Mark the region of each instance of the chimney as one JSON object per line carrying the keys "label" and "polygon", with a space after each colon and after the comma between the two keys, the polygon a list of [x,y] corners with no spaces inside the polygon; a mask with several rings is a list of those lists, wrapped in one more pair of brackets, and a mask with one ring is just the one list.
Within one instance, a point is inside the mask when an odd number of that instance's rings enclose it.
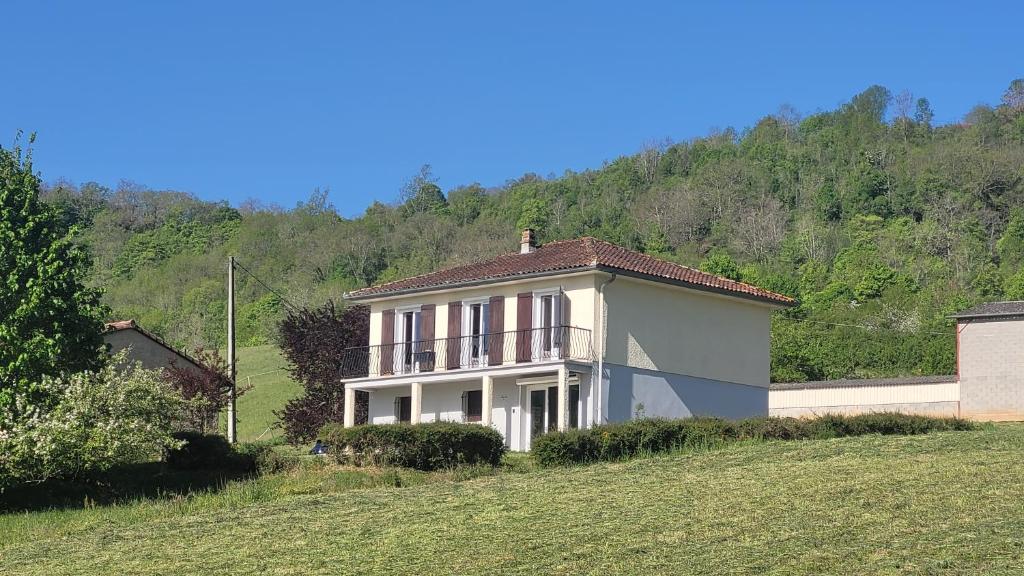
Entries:
{"label": "chimney", "polygon": [[521,254],[533,253],[537,248],[536,237],[534,230],[529,228],[525,228],[522,233],[521,244]]}

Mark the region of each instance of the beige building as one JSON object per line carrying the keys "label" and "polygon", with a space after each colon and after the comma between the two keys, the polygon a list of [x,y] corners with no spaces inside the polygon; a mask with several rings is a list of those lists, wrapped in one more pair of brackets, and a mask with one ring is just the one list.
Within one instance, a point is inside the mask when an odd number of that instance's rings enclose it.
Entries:
{"label": "beige building", "polygon": [[107,323],[103,337],[111,355],[128,348],[128,362],[140,362],[144,368],[153,370],[169,367],[173,364],[180,367],[189,367],[202,370],[202,366],[186,354],[175,349],[153,334],[143,329],[133,320],[127,320]]}
{"label": "beige building", "polygon": [[369,422],[479,421],[500,431],[511,449],[528,451],[532,437],[549,430],[573,428],[643,416],[684,417],[694,415],[715,415],[737,418],[768,413],[770,319],[772,311],[794,304],[791,298],[589,238],[537,245],[532,232],[526,230],[518,253],[346,293],[346,299],[370,305],[370,336],[367,346],[343,351],[346,392],[345,425],[354,425],[356,392],[367,392]]}
{"label": "beige building", "polygon": [[965,417],[986,420],[1024,420],[1024,301],[985,303],[955,315],[957,322],[958,371],[960,391],[960,414]]}

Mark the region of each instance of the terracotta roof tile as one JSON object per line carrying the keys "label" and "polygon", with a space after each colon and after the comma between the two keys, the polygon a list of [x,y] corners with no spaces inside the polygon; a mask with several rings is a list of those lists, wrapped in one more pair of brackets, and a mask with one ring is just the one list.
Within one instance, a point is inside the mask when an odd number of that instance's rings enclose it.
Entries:
{"label": "terracotta roof tile", "polygon": [[494,282],[513,278],[595,269],[637,275],[651,279],[755,299],[788,306],[796,303],[793,299],[749,284],[735,281],[657,258],[589,237],[553,242],[541,246],[531,253],[509,253],[481,262],[453,267],[350,292],[344,297],[355,300],[473,284]]}

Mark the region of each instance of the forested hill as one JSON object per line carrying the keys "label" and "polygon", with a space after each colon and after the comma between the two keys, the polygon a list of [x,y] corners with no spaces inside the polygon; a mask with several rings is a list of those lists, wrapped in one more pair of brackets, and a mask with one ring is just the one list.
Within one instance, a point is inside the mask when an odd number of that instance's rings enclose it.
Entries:
{"label": "forested hill", "polygon": [[[398,205],[373,204],[360,218],[343,219],[320,193],[290,210],[249,202],[239,207],[200,201],[185,193],[149,190],[125,183],[113,191],[94,184],[53,183],[44,196],[61,207],[94,257],[94,282],[103,288],[114,318],[132,318],[176,344],[191,347],[224,343],[226,262],[229,253],[298,306],[314,306],[354,288],[516,249],[519,228],[536,227],[542,241],[590,235],[799,297],[800,307],[776,318],[773,328],[773,379],[782,380],[953,372],[955,342],[948,314],[982,300],[1024,298],[1024,81],[1016,80],[1003,95],[978,95],[999,104],[974,108],[960,123],[936,127],[928,102],[872,86],[837,109],[803,117],[786,108],[742,132],[727,130],[679,144],[652,145],[593,170],[547,177],[527,174],[493,190],[473,185],[442,191],[426,169],[408,182]],[[239,275],[239,336],[243,345],[271,342],[285,303],[243,273]]]}

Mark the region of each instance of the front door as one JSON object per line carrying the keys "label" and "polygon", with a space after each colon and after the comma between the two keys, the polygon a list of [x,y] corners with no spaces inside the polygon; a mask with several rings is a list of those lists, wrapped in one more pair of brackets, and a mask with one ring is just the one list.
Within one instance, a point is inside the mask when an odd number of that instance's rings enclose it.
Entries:
{"label": "front door", "polygon": [[524,450],[530,450],[533,438],[540,435],[557,429],[557,412],[558,390],[557,385],[544,385],[542,386],[532,386],[527,389],[527,411],[525,419],[523,432],[524,442]]}

